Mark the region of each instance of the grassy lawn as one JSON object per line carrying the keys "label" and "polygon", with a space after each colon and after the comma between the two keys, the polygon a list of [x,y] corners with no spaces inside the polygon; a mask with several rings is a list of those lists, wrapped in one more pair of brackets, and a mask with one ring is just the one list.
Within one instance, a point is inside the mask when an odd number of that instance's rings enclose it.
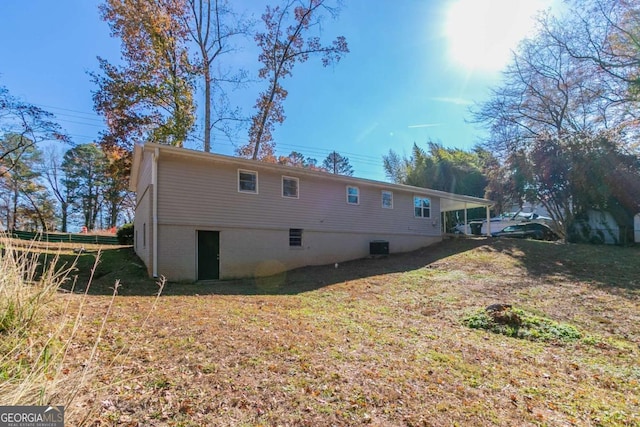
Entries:
{"label": "grassy lawn", "polygon": [[[408,254],[343,263],[339,266],[310,267],[263,279],[211,284],[167,283],[160,299],[152,296],[157,289],[129,248],[103,250],[87,297],[61,292],[59,299],[84,306],[84,317],[65,368],[69,376],[81,370],[96,340],[101,323],[107,321],[97,347],[95,372],[68,409],[72,425],[164,426],[351,425],[401,426],[538,425],[640,425],[640,249],[500,239],[458,239]],[[468,326],[466,319],[495,302],[510,304],[521,313],[571,327],[579,333],[570,340],[516,338]],[[96,250],[79,255],[75,293],[85,289]],[[110,295],[116,279],[120,280],[119,296],[112,300]],[[69,261],[76,256],[70,251],[62,255]]]}

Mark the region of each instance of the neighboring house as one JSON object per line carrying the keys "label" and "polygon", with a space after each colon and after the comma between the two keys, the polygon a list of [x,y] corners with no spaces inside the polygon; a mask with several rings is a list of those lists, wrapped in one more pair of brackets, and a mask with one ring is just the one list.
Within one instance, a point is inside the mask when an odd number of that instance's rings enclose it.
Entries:
{"label": "neighboring house", "polygon": [[362,179],[149,143],[135,146],[131,176],[130,189],[136,193],[134,249],[153,277],[164,276],[170,280],[204,280],[264,276],[303,266],[329,264],[366,257],[372,253],[393,253],[410,251],[442,241],[442,212],[485,206],[488,215],[492,201],[421,188]]}

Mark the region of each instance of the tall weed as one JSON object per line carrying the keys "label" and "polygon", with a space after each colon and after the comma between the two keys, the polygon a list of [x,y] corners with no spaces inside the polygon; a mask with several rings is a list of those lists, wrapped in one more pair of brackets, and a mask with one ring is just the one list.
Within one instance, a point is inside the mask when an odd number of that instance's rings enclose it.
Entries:
{"label": "tall weed", "polygon": [[[73,262],[62,263],[60,252],[53,254],[39,250],[35,242],[25,247],[15,245],[11,239],[0,235],[0,406],[23,405],[63,405],[68,408],[65,413],[67,420],[75,420],[74,424],[81,425],[87,423],[87,417],[95,408],[83,414],[77,413],[71,405],[80,394],[92,391],[92,379],[103,368],[113,369],[128,362],[130,348],[115,355],[112,360],[98,360],[97,349],[106,328],[114,306],[120,285],[119,281],[115,282],[109,303],[96,330],[96,324],[83,324],[83,319],[90,309],[87,303],[92,279],[100,260],[101,252],[97,252],[88,283],[78,284],[78,288],[85,288],[81,295],[76,292],[77,255]],[[88,354],[80,369],[68,369],[79,348]],[[141,326],[143,330],[164,288],[164,279],[160,279],[158,294]],[[84,341],[81,337],[86,337],[89,329],[94,343]]]}

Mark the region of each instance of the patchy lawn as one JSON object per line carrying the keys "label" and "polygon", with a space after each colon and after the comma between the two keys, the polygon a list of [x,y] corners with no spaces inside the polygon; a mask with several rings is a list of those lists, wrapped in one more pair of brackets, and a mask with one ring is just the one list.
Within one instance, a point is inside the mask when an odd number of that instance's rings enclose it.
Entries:
{"label": "patchy lawn", "polygon": [[[69,425],[167,426],[346,425],[408,426],[483,425],[640,425],[640,248],[605,247],[503,239],[460,239],[408,254],[344,263],[339,266],[311,267],[264,279],[211,284],[168,284],[153,309],[155,285],[148,280],[130,250],[104,251],[103,269],[110,263],[121,266],[100,270],[92,296],[60,295],[61,300],[84,301],[84,318],[71,350],[66,373],[78,372],[88,358],[107,310],[111,309],[96,352],[97,370],[68,408]],[[580,334],[570,341],[521,339],[466,326],[465,319],[491,304],[506,303],[529,315],[574,328]],[[120,295],[111,304],[110,289],[116,279],[121,279]],[[80,272],[76,286],[83,290],[88,273]]]}

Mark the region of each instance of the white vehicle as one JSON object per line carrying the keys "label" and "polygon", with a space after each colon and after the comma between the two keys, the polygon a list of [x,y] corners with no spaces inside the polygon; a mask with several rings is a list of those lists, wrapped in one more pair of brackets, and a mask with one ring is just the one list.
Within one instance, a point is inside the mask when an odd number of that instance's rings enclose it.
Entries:
{"label": "white vehicle", "polygon": [[465,228],[465,224],[459,224],[455,227],[456,233],[482,235],[487,235],[487,231],[491,234],[500,231],[508,226],[519,224],[523,222],[540,222],[549,225],[552,223],[552,219],[549,217],[539,215],[535,213],[514,212],[516,213],[507,213],[490,219],[490,231],[487,230],[487,221],[485,220],[475,220],[469,221]]}

